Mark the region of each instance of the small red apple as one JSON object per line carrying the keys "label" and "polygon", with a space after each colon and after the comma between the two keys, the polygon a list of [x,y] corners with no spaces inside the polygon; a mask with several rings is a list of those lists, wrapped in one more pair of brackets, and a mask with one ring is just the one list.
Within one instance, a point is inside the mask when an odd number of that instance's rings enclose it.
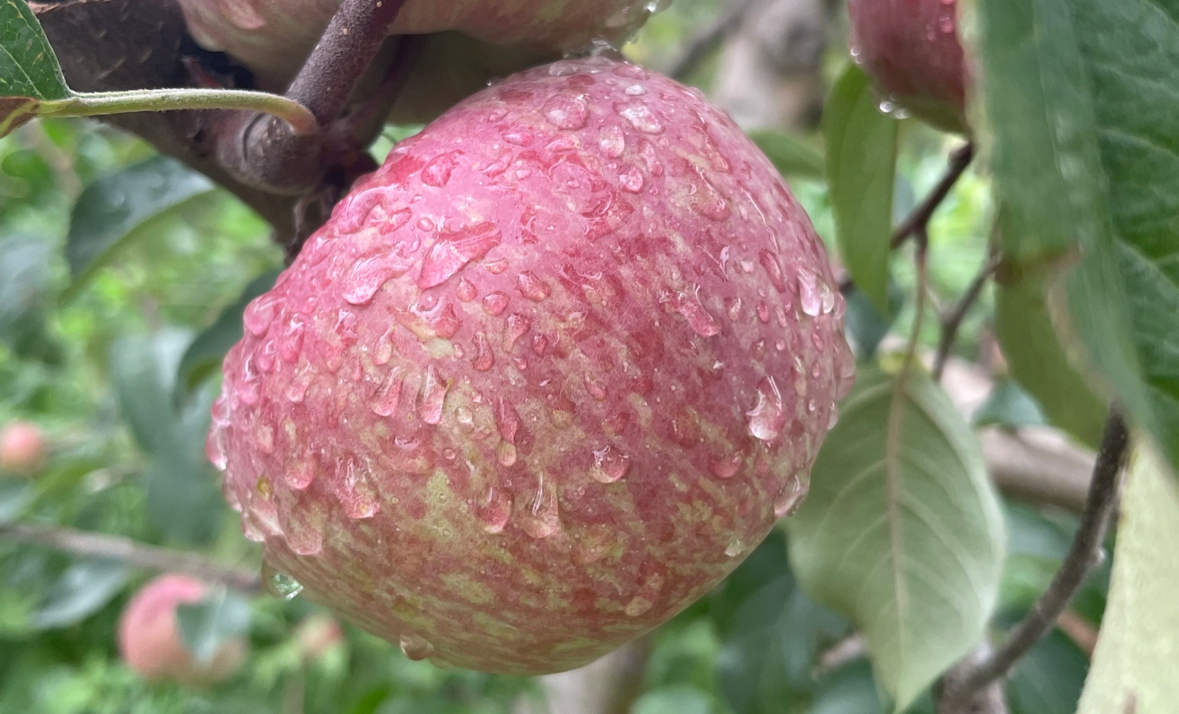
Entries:
{"label": "small red apple", "polygon": [[727,575],[806,494],[811,464],[853,377],[854,363],[843,333],[843,304],[819,236],[772,164],[737,126],[698,92],[630,64],[586,57],[514,75],[457,105],[418,135],[396,146],[381,169],[360,181],[270,291],[247,306],[244,337],[225,358],[223,392],[215,404],[207,453],[225,474],[223,492],[272,567],[305,586],[307,594],[371,632],[400,644],[408,656],[524,676],[579,667],[669,619]]}
{"label": "small red apple", "polygon": [[156,578],[143,587],[129,602],[120,621],[118,636],[121,655],[130,668],[145,679],[154,681],[165,680],[192,686],[210,685],[224,680],[236,673],[244,660],[246,649],[245,640],[235,639],[225,642],[208,662],[197,662],[183,641],[177,618],[177,607],[182,604],[195,604],[205,599],[207,588],[201,582],[182,575],[168,574]]}
{"label": "small red apple", "polygon": [[24,476],[32,476],[43,469],[47,454],[46,442],[42,428],[33,422],[14,420],[5,425],[0,432],[0,474],[7,473]]}
{"label": "small red apple", "polygon": [[966,93],[969,82],[969,69],[957,31],[957,0],[849,0],[848,7],[851,24],[850,42],[853,55],[891,100],[929,123],[946,131],[968,133],[966,114]]}

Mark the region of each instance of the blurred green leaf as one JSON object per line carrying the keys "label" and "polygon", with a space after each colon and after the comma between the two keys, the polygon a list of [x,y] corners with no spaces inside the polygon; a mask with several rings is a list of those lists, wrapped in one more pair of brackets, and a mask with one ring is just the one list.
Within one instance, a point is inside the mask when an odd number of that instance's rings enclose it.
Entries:
{"label": "blurred green leaf", "polygon": [[1069,311],[1068,330],[1084,346],[1093,365],[1102,371],[1128,412],[1153,433],[1173,467],[1179,466],[1179,352],[1173,337],[1179,328],[1179,220],[1179,95],[1168,89],[1179,68],[1179,4],[1174,0],[997,0],[979,4],[980,50],[986,117],[994,138],[990,153],[1002,215],[1002,239],[1009,258],[1032,263],[1081,256],[1062,287]]}
{"label": "blurred green leaf", "polygon": [[888,285],[893,196],[895,182],[898,122],[878,110],[876,94],[865,74],[854,64],[850,63],[833,88],[824,111],[822,126],[826,142],[826,165],[839,249],[851,277],[881,314],[889,314]]}
{"label": "blurred green leaf", "polygon": [[53,249],[48,241],[25,235],[0,236],[0,339],[0,343],[7,344],[18,356],[56,363],[60,349],[46,331],[47,311],[52,301],[50,295],[52,276],[50,269]]}
{"label": "blurred green leaf", "polygon": [[1035,400],[1014,381],[1003,378],[995,383],[985,402],[978,407],[972,416],[972,421],[975,426],[999,425],[1010,427],[1041,425],[1045,423],[1044,416]]}
{"label": "blurred green leaf", "polygon": [[763,151],[780,173],[787,177],[796,177],[820,180],[826,178],[824,154],[804,139],[782,131],[766,130],[754,130],[748,133],[756,145]]}
{"label": "blurred green leaf", "polygon": [[68,567],[50,589],[45,600],[31,618],[31,626],[40,629],[67,627],[75,624],[94,614],[112,600],[124,587],[130,574],[127,566],[121,562],[99,559],[78,560]]}
{"label": "blurred green leaf", "polygon": [[33,113],[42,102],[64,99],[71,95],[63,76],[56,57],[39,23],[25,0],[0,0],[0,138],[33,117]]}
{"label": "blurred green leaf", "polygon": [[1135,450],[1123,495],[1109,600],[1078,714],[1106,714],[1110,712],[1133,712],[1137,714],[1162,714],[1172,712],[1179,699],[1179,599],[1179,548],[1179,485],[1168,475],[1165,461],[1141,438]]}
{"label": "blurred green leaf", "polygon": [[[845,325],[850,336],[858,359],[862,361],[871,361],[875,355],[880,343],[891,329],[892,320],[881,314],[863,292],[855,288],[846,297]],[[890,284],[888,292],[889,298],[889,314],[894,316],[898,314],[904,301],[903,292],[894,284]]]}
{"label": "blurred green leaf", "polygon": [[124,417],[137,442],[145,452],[154,456],[169,456],[185,450],[185,446],[180,438],[178,426],[179,416],[174,407],[172,398],[177,365],[188,341],[187,333],[177,330],[167,330],[156,336],[136,336],[123,338],[113,345],[110,352],[111,375]]}
{"label": "blurred green leaf", "polygon": [[976,438],[943,391],[923,373],[910,373],[903,382],[876,370],[862,370],[855,387],[842,405],[842,418],[826,439],[814,464],[809,497],[798,513],[786,521],[792,566],[799,581],[817,600],[853,618],[865,636],[881,683],[896,699],[898,709],[903,709],[943,671],[977,644],[995,605],[1005,547],[1002,514]]}
{"label": "blurred green leaf", "polygon": [[156,222],[197,201],[213,194],[213,184],[206,178],[169,158],[157,156],[96,181],[83,191],[74,207],[66,249],[66,254],[74,282],[67,291],[66,300],[76,294],[96,270],[103,265],[119,247],[137,238],[149,235]]}
{"label": "blurred green leaf", "polygon": [[280,271],[270,271],[251,282],[236,301],[222,312],[214,323],[196,337],[188,347],[180,361],[178,383],[186,389],[192,389],[218,368],[229,349],[241,338],[243,329],[242,314],[249,301],[271,289]]}
{"label": "blurred green leaf", "polygon": [[734,617],[743,603],[764,587],[784,577],[793,582],[793,577],[790,573],[784,533],[779,529],[774,529],[766,538],[744,561],[709,594],[709,613],[722,635],[729,632]]}
{"label": "blurred green leaf", "polygon": [[1089,666],[1088,658],[1077,646],[1059,631],[1053,631],[1026,654],[1018,660],[1006,683],[1007,698],[1012,714],[1075,714]]}
{"label": "blurred green leaf", "polygon": [[31,483],[18,480],[0,478],[0,523],[9,522],[21,515],[24,511],[34,500],[36,493],[35,489]]}
{"label": "blurred green leaf", "polygon": [[677,687],[658,690],[646,693],[635,702],[631,710],[635,714],[711,714],[714,710],[711,697],[706,693],[696,689],[685,687]]}
{"label": "blurred green leaf", "polygon": [[185,644],[198,662],[211,662],[222,646],[228,641],[248,633],[251,617],[249,602],[241,596],[228,590],[222,590],[207,597],[199,603],[182,604],[177,607],[177,619]]}
{"label": "blurred green leaf", "polygon": [[995,332],[1011,373],[1023,388],[1032,394],[1051,422],[1091,447],[1096,447],[1100,441],[1106,414],[1106,402],[1095,395],[1091,387],[1092,380],[1082,375],[1072,364],[1054,329],[1047,304],[1047,276],[1045,271],[1018,267],[1012,262],[1002,267],[997,278],[995,314]]}

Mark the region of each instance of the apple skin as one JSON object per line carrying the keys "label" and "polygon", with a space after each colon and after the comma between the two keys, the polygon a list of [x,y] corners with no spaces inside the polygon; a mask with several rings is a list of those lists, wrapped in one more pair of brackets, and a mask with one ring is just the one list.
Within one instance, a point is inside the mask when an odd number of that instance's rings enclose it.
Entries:
{"label": "apple skin", "polygon": [[182,640],[176,612],[179,605],[198,603],[206,596],[205,584],[183,575],[165,574],[149,582],[129,601],[120,621],[118,635],[120,652],[127,665],[144,679],[151,681],[170,681],[194,687],[211,685],[229,678],[239,669],[245,657],[246,645],[244,640],[236,639],[225,642],[208,663],[197,663]]}
{"label": "apple skin", "polygon": [[15,420],[8,423],[0,432],[0,474],[5,473],[23,476],[33,476],[44,468],[47,455],[47,448],[44,433],[38,424],[26,421]]}
{"label": "apple skin", "polygon": [[890,99],[933,126],[954,133],[969,134],[966,113],[966,94],[969,81],[969,69],[958,34],[957,0],[849,0],[848,9],[851,25],[850,42],[854,57]]}
{"label": "apple skin", "polygon": [[[627,38],[651,15],[647,0],[448,0],[407,0],[389,34],[394,35],[429,35],[422,50],[412,59],[413,67],[400,89],[390,120],[403,123],[428,121],[464,97],[482,88],[488,81],[560,57],[563,52],[586,50],[597,38],[617,42]],[[191,35],[205,48],[229,53],[254,72],[261,88],[281,93],[302,65],[340,5],[342,0],[179,0]]]}
{"label": "apple skin", "polygon": [[418,135],[396,146],[381,169],[360,181],[269,292],[246,307],[244,337],[228,354],[206,451],[224,473],[223,491],[270,566],[306,587],[305,593],[370,632],[401,645],[408,655],[491,672],[532,675],[579,667],[669,619],[725,577],[806,494],[813,459],[854,376],[854,361],[843,334],[843,304],[820,237],[776,170],[742,131],[699,93],[633,65],[586,57],[516,74],[457,105]]}

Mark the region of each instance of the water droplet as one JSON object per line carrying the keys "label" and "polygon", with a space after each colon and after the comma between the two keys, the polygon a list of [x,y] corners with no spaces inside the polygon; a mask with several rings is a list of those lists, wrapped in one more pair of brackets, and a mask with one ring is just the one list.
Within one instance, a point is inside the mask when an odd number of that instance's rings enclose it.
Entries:
{"label": "water droplet", "polygon": [[452,151],[438,156],[433,159],[422,169],[421,176],[422,182],[428,185],[440,188],[446,186],[450,178],[460,152]]}
{"label": "water droplet", "polygon": [[442,284],[472,261],[482,259],[493,248],[501,243],[501,233],[493,223],[487,222],[468,226],[455,230],[444,230],[440,233],[424,259],[417,284],[423,290]]}
{"label": "water droplet", "polygon": [[311,383],[314,373],[309,363],[305,363],[294,377],[288,387],[286,394],[287,399],[293,403],[303,403],[308,389]]}
{"label": "water droplet", "polygon": [[527,333],[530,328],[532,323],[530,319],[518,313],[514,313],[507,318],[503,338],[503,349],[509,352],[514,350],[516,342]]}
{"label": "water droplet", "polygon": [[491,370],[496,362],[485,332],[478,332],[475,338],[475,342],[476,354],[472,362],[473,366],[476,370],[485,372]]}
{"label": "water droplet", "polygon": [[497,397],[495,407],[495,420],[497,428],[502,439],[510,444],[514,444],[517,433],[521,425],[521,420],[514,406],[502,397]]}
{"label": "water droplet", "polygon": [[292,363],[297,361],[302,348],[305,332],[305,325],[303,316],[296,314],[291,316],[286,329],[278,345],[279,355],[285,362]]}
{"label": "water droplet", "polygon": [[640,84],[633,84],[626,87],[624,91],[628,96],[640,96],[646,94],[647,90]]}
{"label": "water droplet", "polygon": [[653,574],[644,581],[636,594],[626,606],[624,611],[627,616],[634,617],[640,616],[651,610],[657,600],[664,583],[664,577],[660,574]]}
{"label": "water droplet", "polygon": [[806,268],[799,268],[798,275],[800,306],[803,312],[808,315],[814,317],[822,313],[823,300],[819,290],[819,278],[815,273]]}
{"label": "water droplet", "polygon": [[592,374],[588,373],[584,375],[584,382],[589,393],[592,397],[598,401],[604,401],[607,395],[607,389],[605,383]]}
{"label": "water droplet", "polygon": [[731,558],[740,555],[745,549],[745,545],[740,538],[733,538],[727,545],[725,551],[725,555]]}
{"label": "water droplet", "polygon": [[624,104],[616,105],[616,110],[619,115],[628,120],[635,129],[648,134],[658,134],[664,131],[663,125],[646,104],[639,102],[632,102]]}
{"label": "water droplet", "polygon": [[343,294],[344,300],[353,305],[364,305],[370,302],[382,286],[393,276],[394,268],[388,264],[386,255],[379,254],[363,258],[355,263],[344,280],[345,288]]}
{"label": "water droplet", "polygon": [[744,462],[744,457],[742,453],[738,452],[715,460],[710,464],[710,469],[717,478],[724,479],[728,479],[736,475],[741,468]]}
{"label": "water droplet", "polygon": [[283,600],[291,600],[300,594],[303,590],[303,586],[294,579],[276,569],[264,560],[261,569],[261,577],[264,588],[268,594]]}
{"label": "water droplet", "polygon": [[531,146],[535,139],[534,134],[524,129],[516,128],[504,134],[504,140],[512,144],[523,147]]}
{"label": "water droplet", "polygon": [[485,312],[493,316],[497,316],[503,313],[506,309],[510,301],[509,296],[501,292],[492,292],[483,298],[482,305]]}
{"label": "water droplet", "polygon": [[623,190],[633,193],[637,193],[641,192],[644,186],[644,177],[641,171],[637,167],[631,166],[620,172],[618,177],[619,185]]}
{"label": "water droplet", "polygon": [[786,422],[786,415],[781,394],[773,376],[761,380],[758,386],[758,401],[754,408],[746,414],[749,418],[749,430],[754,437],[764,441],[771,441],[777,438]]}
{"label": "water droplet", "polygon": [[542,471],[537,477],[537,484],[524,514],[521,514],[521,526],[526,534],[534,538],[541,539],[554,535],[560,528],[560,522],[557,491],[555,487]]}
{"label": "water droplet", "polygon": [[822,314],[830,314],[835,310],[837,297],[837,293],[828,285],[826,281],[822,281],[819,286],[819,291],[821,310]]}
{"label": "water droplet", "polygon": [[517,276],[517,288],[524,297],[535,302],[540,302],[547,298],[551,293],[551,289],[547,283],[539,278],[529,271],[524,271]]}
{"label": "water droplet", "polygon": [[280,298],[268,293],[256,298],[249,303],[243,313],[243,322],[247,330],[252,334],[259,337],[265,334],[274,318],[276,312],[279,307]]}
{"label": "water droplet", "polygon": [[601,449],[593,450],[594,464],[589,475],[596,481],[606,484],[613,483],[623,478],[629,470],[631,463],[630,458],[610,446],[606,446]]}
{"label": "water droplet", "polygon": [[227,445],[228,439],[228,427],[222,424],[215,424],[206,438],[206,455],[217,470],[223,472],[227,469],[228,463]]}
{"label": "water droplet", "polygon": [[786,293],[786,283],[784,279],[781,267],[776,256],[768,250],[762,250],[759,254],[759,261],[765,270],[776,290],[780,293]]}
{"label": "water droplet", "polygon": [[484,524],[485,532],[493,534],[502,532],[510,519],[512,507],[512,500],[502,487],[490,486],[484,498],[480,510],[480,517]]}
{"label": "water droplet", "polygon": [[678,294],[677,311],[686,319],[693,330],[702,337],[710,337],[719,334],[721,330],[720,324],[704,307],[699,296],[699,285],[692,293],[682,292]]}
{"label": "water droplet", "polygon": [[580,129],[586,125],[589,113],[588,108],[581,98],[565,94],[557,94],[549,99],[543,108],[543,112],[548,122],[557,128],[570,131]]}
{"label": "water droplet", "polygon": [[511,467],[517,462],[518,452],[514,445],[506,442],[500,442],[496,448],[496,454],[498,463],[502,466],[507,467]]}
{"label": "water droplet", "polygon": [[284,471],[284,479],[290,488],[301,491],[309,487],[314,480],[316,475],[316,464],[314,458],[310,456],[305,456],[297,460]]}
{"label": "water droplet", "polygon": [[463,302],[469,302],[473,300],[479,295],[476,286],[470,281],[464,277],[460,279],[456,292],[456,297]]}
{"label": "water droplet", "polygon": [[435,371],[434,366],[430,365],[427,369],[420,393],[419,415],[424,422],[431,425],[438,425],[441,421],[445,399],[450,383],[441,381]]}
{"label": "water droplet", "polygon": [[379,416],[389,417],[396,413],[400,401],[403,383],[402,368],[394,367],[390,372],[386,381],[371,406],[372,411]]}
{"label": "water droplet", "polygon": [[770,317],[768,305],[764,302],[759,301],[756,307],[756,311],[758,318],[763,324],[768,324]]}
{"label": "water droplet", "polygon": [[624,135],[620,127],[613,125],[602,128],[599,134],[599,147],[605,156],[612,159],[620,157],[624,152],[626,144]]}
{"label": "water droplet", "polygon": [[808,492],[808,484],[809,478],[802,474],[793,474],[775,497],[773,505],[775,517],[780,518],[793,515],[801,506],[805,499]]}
{"label": "water droplet", "polygon": [[434,650],[433,646],[426,640],[412,631],[408,630],[399,636],[399,644],[401,649],[407,658],[414,661],[419,661],[425,659],[433,654]]}
{"label": "water droplet", "polygon": [[697,178],[691,181],[688,198],[689,206],[698,214],[715,221],[724,221],[731,215],[731,208],[729,203],[715,186],[703,176],[699,167],[690,165]]}

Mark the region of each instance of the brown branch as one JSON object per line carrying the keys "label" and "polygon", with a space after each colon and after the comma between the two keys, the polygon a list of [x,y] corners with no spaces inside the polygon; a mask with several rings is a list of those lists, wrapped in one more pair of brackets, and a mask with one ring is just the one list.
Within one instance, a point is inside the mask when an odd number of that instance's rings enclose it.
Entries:
{"label": "brown branch", "polygon": [[669,69],[668,74],[671,78],[682,81],[690,74],[722,43],[724,39],[742,20],[745,14],[754,4],[755,0],[732,0],[729,5],[713,23],[691,38],[680,55]]}
{"label": "brown branch", "polygon": [[972,142],[968,142],[951,153],[948,167],[936,186],[926,197],[924,201],[913,210],[901,225],[896,228],[890,240],[890,247],[894,249],[900,246],[920,228],[927,228],[933,215],[970,164],[974,155],[974,146]]}
{"label": "brown branch", "polygon": [[998,268],[1000,261],[998,254],[992,253],[977,275],[973,279],[960,299],[952,309],[940,317],[941,333],[931,372],[934,380],[940,381],[944,369],[958,335],[962,322],[981,294],[983,289]]}
{"label": "brown branch", "polygon": [[1116,407],[1111,407],[1094,469],[1086,506],[1069,552],[1048,589],[1034,605],[1030,611],[1008,634],[1006,639],[992,654],[978,662],[967,666],[957,680],[947,686],[943,697],[944,711],[962,711],[973,695],[1005,676],[1012,666],[1051,630],[1091,571],[1101,561],[1104,536],[1117,499],[1118,477],[1127,451],[1128,435],[1122,416]]}
{"label": "brown branch", "polygon": [[220,564],[200,554],[144,544],[126,538],[77,530],[65,527],[22,523],[0,523],[0,538],[22,543],[39,545],[75,555],[105,558],[121,561],[133,566],[157,571],[181,573],[206,582],[221,584],[254,596],[264,592],[259,573]]}

